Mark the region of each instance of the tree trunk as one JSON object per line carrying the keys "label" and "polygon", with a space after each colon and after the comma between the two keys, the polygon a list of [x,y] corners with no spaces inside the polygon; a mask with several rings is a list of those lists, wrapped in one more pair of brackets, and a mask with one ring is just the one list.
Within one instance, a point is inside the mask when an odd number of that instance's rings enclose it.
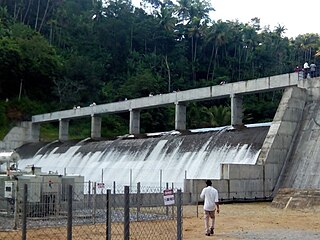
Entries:
{"label": "tree trunk", "polygon": [[50,0],[47,0],[46,8],[44,14],[40,25],[38,33],[39,31],[40,33],[43,26],[45,19],[46,19],[49,6]]}
{"label": "tree trunk", "polygon": [[214,51],[215,47],[213,43],[212,47],[211,56],[210,54],[210,59],[207,71],[207,77],[206,78],[208,82],[209,78],[211,67],[213,61]]}
{"label": "tree trunk", "polygon": [[167,70],[168,76],[168,91],[170,94],[171,90],[171,74],[170,67],[168,63],[167,54],[165,56],[165,62]]}
{"label": "tree trunk", "polygon": [[215,69],[216,65],[216,61],[218,52],[218,47],[216,47],[215,52],[214,62],[213,67],[211,80],[213,80],[214,76]]}
{"label": "tree trunk", "polygon": [[40,0],[38,0],[38,3],[36,16],[34,30],[37,31],[38,20],[39,18],[40,4]]}
{"label": "tree trunk", "polygon": [[26,24],[25,21],[29,12],[31,4],[33,0],[29,0],[26,12],[25,13],[22,21],[25,25]]}

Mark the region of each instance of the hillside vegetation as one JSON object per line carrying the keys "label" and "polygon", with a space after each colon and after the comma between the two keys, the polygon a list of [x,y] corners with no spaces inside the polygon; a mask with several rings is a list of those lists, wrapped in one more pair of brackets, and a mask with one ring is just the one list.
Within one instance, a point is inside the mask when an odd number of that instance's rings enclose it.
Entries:
{"label": "hillside vegetation", "polygon": [[[179,0],[175,3],[170,1],[150,0],[143,1],[141,7],[134,7],[129,0],[106,1],[96,0],[0,0],[0,139],[16,121],[29,120],[32,115],[80,106],[88,106],[92,103],[104,103],[147,96],[151,93],[158,94],[219,84],[222,81],[233,82],[292,72],[296,65],[302,65],[306,61],[315,63],[320,67],[320,36],[313,33],[298,36],[290,39],[284,36],[287,27],[279,25],[273,29],[260,25],[260,18],[254,18],[248,23],[233,21],[213,21],[208,17],[214,8],[209,0]],[[189,104],[187,111],[187,128],[209,127],[230,124],[230,103],[228,99]],[[274,92],[249,96],[244,99],[244,123],[271,121],[273,117],[282,92]],[[143,111],[141,117],[141,132],[152,132],[170,130],[174,129],[174,107],[169,107]],[[107,137],[128,133],[128,113],[119,115],[103,116],[103,136]],[[78,121],[70,130],[72,138],[82,138],[88,136],[90,124],[85,121]],[[56,125],[45,125],[42,139],[55,138]]]}

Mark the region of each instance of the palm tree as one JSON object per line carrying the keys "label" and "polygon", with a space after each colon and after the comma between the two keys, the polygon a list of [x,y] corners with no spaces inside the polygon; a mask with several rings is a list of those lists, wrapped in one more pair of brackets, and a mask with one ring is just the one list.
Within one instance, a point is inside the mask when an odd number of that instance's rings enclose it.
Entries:
{"label": "palm tree", "polygon": [[231,114],[230,107],[221,106],[221,105],[219,106],[214,106],[208,109],[208,110],[210,114],[211,118],[210,122],[213,127],[218,126],[222,126],[229,125],[231,121]]}

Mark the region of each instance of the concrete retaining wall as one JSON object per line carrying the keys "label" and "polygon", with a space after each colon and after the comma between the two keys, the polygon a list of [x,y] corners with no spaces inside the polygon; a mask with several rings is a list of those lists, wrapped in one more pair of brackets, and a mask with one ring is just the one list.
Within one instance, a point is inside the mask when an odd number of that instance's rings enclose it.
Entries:
{"label": "concrete retaining wall", "polygon": [[257,164],[264,165],[265,167],[265,187],[266,191],[276,191],[279,177],[287,160],[291,153],[293,144],[300,127],[304,109],[307,101],[307,90],[296,87],[290,87],[285,90],[277,111],[262,148]]}
{"label": "concrete retaining wall", "polygon": [[0,151],[11,151],[21,146],[27,142],[29,142],[32,138],[31,130],[32,130],[31,126],[32,122],[22,122],[17,124],[17,126],[13,127],[0,143]]}

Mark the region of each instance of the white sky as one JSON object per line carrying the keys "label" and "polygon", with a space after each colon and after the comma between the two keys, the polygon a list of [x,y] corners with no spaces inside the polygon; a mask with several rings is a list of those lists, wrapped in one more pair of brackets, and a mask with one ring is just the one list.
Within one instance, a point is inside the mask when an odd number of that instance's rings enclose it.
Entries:
{"label": "white sky", "polygon": [[[279,24],[287,29],[284,36],[295,37],[300,34],[311,33],[316,33],[320,34],[320,0],[307,0],[303,1],[299,0],[211,0],[215,11],[212,12],[211,17],[212,20],[239,20],[239,22],[246,23],[251,22],[252,18],[256,17],[260,18],[261,28],[265,26],[270,26],[270,30],[274,30],[275,26]],[[134,5],[139,6],[140,0],[132,0]]]}
{"label": "white sky", "polygon": [[320,34],[320,0],[308,0],[304,1],[296,0],[212,0],[212,6],[216,9],[211,15],[213,20],[223,19],[224,20],[234,20],[238,19],[240,22],[245,23],[249,22],[252,18],[256,17],[260,18],[262,28],[269,25],[271,30],[279,24],[287,29],[285,35],[289,37],[295,37],[300,34],[311,33],[316,33]]}

